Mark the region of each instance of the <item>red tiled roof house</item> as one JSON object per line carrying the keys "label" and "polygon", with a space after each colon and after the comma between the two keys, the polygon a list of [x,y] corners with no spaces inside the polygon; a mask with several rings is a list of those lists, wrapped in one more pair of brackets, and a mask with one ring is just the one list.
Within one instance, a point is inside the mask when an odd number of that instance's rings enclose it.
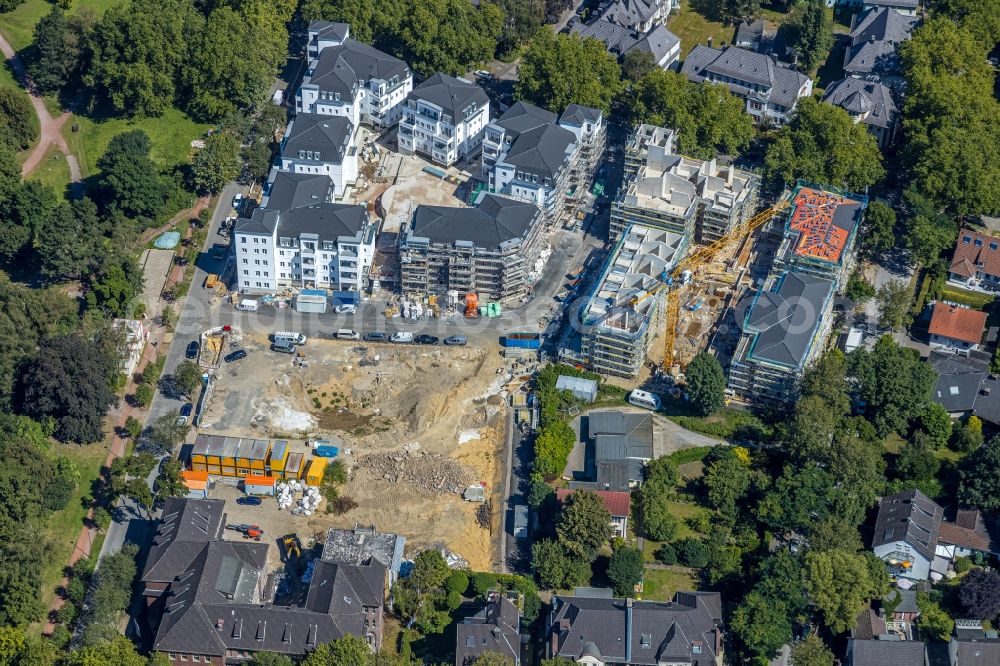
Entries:
{"label": "red tiled roof house", "polygon": [[[628,517],[630,513],[630,493],[622,491],[608,491],[598,490],[593,492],[600,497],[605,507],[610,513],[615,536],[626,538]],[[575,491],[571,489],[562,488],[557,490],[557,499],[560,505]]]}
{"label": "red tiled roof house", "polygon": [[979,233],[963,228],[960,233],[949,269],[949,279],[972,287],[984,282],[984,286],[993,286],[1000,287],[1000,238]]}
{"label": "red tiled roof house", "polygon": [[986,313],[968,308],[937,302],[933,307],[929,328],[929,344],[933,348],[962,353],[977,349],[981,341],[987,318]]}

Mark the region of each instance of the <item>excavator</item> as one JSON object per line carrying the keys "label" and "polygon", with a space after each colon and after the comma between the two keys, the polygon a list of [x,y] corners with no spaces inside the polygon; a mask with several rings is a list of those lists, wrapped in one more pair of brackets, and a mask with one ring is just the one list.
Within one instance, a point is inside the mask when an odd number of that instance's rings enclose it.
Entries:
{"label": "excavator", "polygon": [[663,370],[669,373],[673,363],[675,340],[678,326],[681,295],[681,287],[689,282],[697,270],[709,262],[716,254],[730,243],[745,237],[772,219],[774,215],[788,208],[792,204],[786,199],[781,199],[772,206],[760,212],[716,241],[698,249],[679,262],[669,274],[665,274],[660,284],[640,296],[636,296],[631,299],[632,307],[648,298],[654,296],[664,289],[668,289],[666,307],[664,345]]}

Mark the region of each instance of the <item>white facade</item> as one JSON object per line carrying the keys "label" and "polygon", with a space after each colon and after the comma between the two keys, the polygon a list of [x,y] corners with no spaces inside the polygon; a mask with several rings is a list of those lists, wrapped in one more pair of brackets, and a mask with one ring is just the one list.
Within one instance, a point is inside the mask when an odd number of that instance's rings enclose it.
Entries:
{"label": "white facade", "polygon": [[926,580],[930,573],[931,562],[907,542],[901,540],[874,547],[873,551],[875,555],[892,566],[897,566],[892,564],[893,560],[897,562],[910,561],[910,565],[905,571],[905,577],[917,580]]}
{"label": "white facade", "polygon": [[[410,93],[403,106],[398,136],[399,152],[406,154],[420,153],[439,165],[448,166],[469,155],[482,144],[484,131],[490,120],[489,101],[484,92],[469,82],[440,74],[436,74]],[[441,105],[447,102],[439,101],[450,95],[454,103],[456,87],[465,99],[448,108]],[[469,90],[474,88],[479,93],[474,93]]]}
{"label": "white facade", "polygon": [[[283,214],[290,217],[305,216],[305,220],[292,220],[285,231],[276,211],[258,210],[259,215],[238,226],[234,234],[238,283],[240,291],[248,293],[273,293],[285,287],[329,289],[341,291],[362,291],[366,285],[366,280],[374,258],[377,226],[371,222],[362,207],[327,205],[342,208],[358,208],[364,213],[360,227],[354,235],[341,235],[334,238],[323,233],[323,227],[329,226],[329,221],[321,216],[337,209],[316,207],[296,209]],[[310,224],[309,217],[314,217],[319,222]]]}
{"label": "white facade", "polygon": [[272,236],[254,233],[241,233],[237,231],[234,235],[236,263],[236,271],[240,291],[251,293],[272,293],[277,291],[276,253]]}
{"label": "white facade", "polygon": [[364,116],[363,110],[365,106],[363,93],[360,87],[355,87],[353,96],[349,95],[343,96],[339,93],[331,95],[319,90],[318,86],[308,83],[308,77],[302,84],[296,97],[296,113],[311,113],[322,115],[347,117],[355,127],[360,124]]}
{"label": "white facade", "polygon": [[278,158],[277,167],[282,171],[305,174],[324,174],[330,178],[334,187],[334,195],[339,198],[343,196],[347,187],[351,185],[356,181],[358,174],[357,152],[353,144],[341,162],[328,161],[311,158],[308,150],[301,155],[288,155],[283,151],[282,155]]}

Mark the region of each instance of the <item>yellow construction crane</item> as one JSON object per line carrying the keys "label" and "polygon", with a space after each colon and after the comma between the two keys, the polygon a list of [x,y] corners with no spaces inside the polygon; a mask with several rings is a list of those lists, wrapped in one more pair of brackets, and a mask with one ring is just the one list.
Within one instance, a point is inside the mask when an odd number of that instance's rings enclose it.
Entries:
{"label": "yellow construction crane", "polygon": [[663,364],[664,370],[669,371],[672,365],[675,339],[678,325],[680,304],[680,286],[687,283],[696,270],[710,261],[716,254],[730,243],[745,237],[770,220],[776,214],[789,207],[791,203],[786,199],[782,199],[772,206],[757,214],[716,241],[693,252],[678,263],[664,281],[641,296],[631,300],[633,306],[667,288],[674,287],[668,291],[666,307]]}

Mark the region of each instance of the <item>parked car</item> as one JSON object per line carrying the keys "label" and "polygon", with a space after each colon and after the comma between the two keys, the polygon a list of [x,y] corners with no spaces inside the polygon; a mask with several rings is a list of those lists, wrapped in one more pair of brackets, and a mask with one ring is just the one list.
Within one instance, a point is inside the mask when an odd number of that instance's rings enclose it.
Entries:
{"label": "parked car", "polygon": [[282,353],[293,354],[295,353],[294,345],[286,341],[280,340],[275,342],[270,345],[270,349],[273,351]]}
{"label": "parked car", "polygon": [[456,336],[451,336],[444,339],[443,344],[450,346],[464,346],[467,344],[467,340],[466,336],[460,335],[454,335]]}
{"label": "parked car", "polygon": [[409,332],[396,332],[390,336],[390,342],[397,343],[412,343],[414,340],[413,334]]}
{"label": "parked car", "polygon": [[241,193],[237,193],[234,197],[232,203],[232,207],[238,210],[245,196]]}
{"label": "parked car", "polygon": [[343,304],[335,307],[335,313],[340,314],[356,314],[357,306],[353,304]]}
{"label": "parked car", "polygon": [[192,413],[193,409],[193,405],[190,403],[186,403],[179,409],[179,415],[176,422],[180,425],[186,425]]}
{"label": "parked car", "polygon": [[272,336],[274,341],[280,340],[286,340],[296,345],[305,345],[308,337],[299,332],[293,331],[277,331]]}
{"label": "parked car", "polygon": [[236,503],[240,505],[253,506],[258,506],[262,504],[261,498],[252,496],[246,496],[237,498]]}
{"label": "parked car", "polygon": [[381,332],[372,332],[364,334],[363,340],[369,342],[384,342],[387,337],[385,333]]}
{"label": "parked car", "polygon": [[439,338],[435,336],[427,335],[417,335],[414,340],[417,344],[428,345],[435,345],[439,343]]}
{"label": "parked car", "polygon": [[335,339],[348,340],[356,340],[360,338],[360,334],[352,329],[339,329],[335,334]]}
{"label": "parked car", "polygon": [[196,340],[192,340],[188,345],[185,353],[185,357],[192,360],[197,358],[199,353],[200,347],[200,343]]}
{"label": "parked car", "polygon": [[247,353],[244,349],[239,349],[223,357],[225,362],[230,363],[243,359],[247,357]]}

